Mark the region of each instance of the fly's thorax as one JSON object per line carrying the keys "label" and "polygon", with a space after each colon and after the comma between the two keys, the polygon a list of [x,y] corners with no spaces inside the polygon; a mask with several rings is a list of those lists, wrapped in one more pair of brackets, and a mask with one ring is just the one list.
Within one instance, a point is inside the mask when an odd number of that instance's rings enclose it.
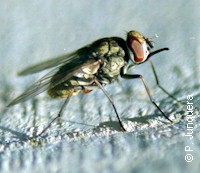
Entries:
{"label": "fly's thorax", "polygon": [[106,54],[108,53],[109,49],[109,43],[106,41],[101,41],[103,42],[99,43],[100,44],[96,46],[95,44],[95,47],[93,47],[93,45],[92,44],[92,48],[94,48],[94,49],[93,54],[93,56],[98,57],[102,57]]}
{"label": "fly's thorax", "polygon": [[125,56],[125,54],[123,50],[115,40],[111,38],[104,38],[106,39],[98,40],[98,42],[95,42],[91,45],[92,53],[93,56],[99,58],[97,57],[102,57],[114,55]]}
{"label": "fly's thorax", "polygon": [[125,57],[115,56],[109,56],[111,57],[104,58],[104,63],[102,69],[101,67],[102,74],[107,76],[109,77],[113,77],[119,75],[120,73],[121,68],[123,67],[125,63],[124,58]]}
{"label": "fly's thorax", "polygon": [[125,62],[124,58],[125,54],[124,50],[118,45],[116,41],[112,40],[109,43],[109,50],[105,56],[103,58],[104,63],[102,69],[103,73],[107,76],[112,77],[119,75],[121,68],[124,66]]}
{"label": "fly's thorax", "polygon": [[[103,63],[98,71],[98,77],[102,79],[105,78],[112,78],[120,74],[120,71],[123,66],[124,66],[125,62],[124,57],[125,57],[125,53],[124,51],[114,39],[110,38],[103,40],[98,44],[94,50],[93,55],[94,57],[98,59],[98,58],[102,60]],[[111,79],[108,80],[111,81]]]}
{"label": "fly's thorax", "polygon": [[124,51],[122,49],[115,40],[110,40],[109,43],[109,51],[107,53],[107,57],[114,56],[114,55],[123,56],[125,55]]}

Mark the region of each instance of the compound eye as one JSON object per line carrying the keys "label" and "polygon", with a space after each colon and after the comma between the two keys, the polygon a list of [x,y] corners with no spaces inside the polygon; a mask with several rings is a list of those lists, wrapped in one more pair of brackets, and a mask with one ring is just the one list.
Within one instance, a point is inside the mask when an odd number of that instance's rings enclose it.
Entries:
{"label": "compound eye", "polygon": [[149,54],[149,53],[146,42],[144,40],[142,43],[137,40],[138,39],[133,38],[131,40],[130,38],[129,46],[134,55],[134,60],[136,63],[140,63],[145,61],[147,58]]}

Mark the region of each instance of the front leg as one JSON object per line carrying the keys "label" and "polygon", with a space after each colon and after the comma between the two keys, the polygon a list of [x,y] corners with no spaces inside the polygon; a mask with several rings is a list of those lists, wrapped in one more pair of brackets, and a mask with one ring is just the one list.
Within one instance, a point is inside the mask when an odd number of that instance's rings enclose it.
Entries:
{"label": "front leg", "polygon": [[126,130],[123,125],[118,113],[115,105],[112,99],[102,85],[95,77],[94,80],[94,81],[96,84],[103,92],[110,102],[113,107],[113,108],[115,112],[120,125],[122,130],[125,132]]}
{"label": "front leg", "polygon": [[154,65],[151,59],[150,58],[148,59],[151,65],[151,67],[153,71],[154,76],[156,81],[157,86],[170,97],[174,100],[179,103],[180,103],[182,102],[178,100],[164,88],[161,86],[156,72]]}
{"label": "front leg", "polygon": [[147,93],[150,99],[150,100],[159,111],[161,112],[164,117],[172,123],[172,119],[171,121],[168,117],[160,108],[156,103],[152,97],[150,93],[149,89],[142,75],[136,74],[124,74],[122,70],[121,76],[122,78],[129,79],[141,79],[143,83],[143,84],[145,87]]}

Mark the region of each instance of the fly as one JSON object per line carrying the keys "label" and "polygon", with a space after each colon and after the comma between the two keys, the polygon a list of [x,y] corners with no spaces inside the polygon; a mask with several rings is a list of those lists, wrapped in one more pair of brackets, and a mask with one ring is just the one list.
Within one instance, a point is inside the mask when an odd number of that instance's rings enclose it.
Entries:
{"label": "fly", "polygon": [[88,45],[73,52],[29,67],[19,73],[20,76],[29,75],[48,69],[53,69],[27,89],[27,90],[9,104],[8,107],[12,106],[25,101],[45,91],[53,98],[66,98],[57,116],[51,121],[47,127],[42,130],[37,136],[39,136],[45,132],[51,125],[55,121],[62,116],[63,112],[71,97],[81,92],[88,93],[97,88],[101,89],[110,102],[114,110],[122,130],[125,131],[125,130],[115,105],[112,99],[104,88],[105,85],[110,84],[116,80],[118,76],[127,79],[139,79],[141,80],[152,103],[161,113],[166,119],[172,122],[165,113],[164,113],[153,99],[151,95],[148,87],[142,75],[138,74],[127,74],[128,70],[132,67],[143,63],[148,60],[150,63],[158,86],[169,96],[174,100],[178,101],[161,86],[160,85],[155,69],[150,57],[160,52],[169,50],[169,48],[164,48],[152,51],[153,47],[152,42],[137,31],[129,31],[127,34],[127,39],[125,40],[119,37],[102,38]]}

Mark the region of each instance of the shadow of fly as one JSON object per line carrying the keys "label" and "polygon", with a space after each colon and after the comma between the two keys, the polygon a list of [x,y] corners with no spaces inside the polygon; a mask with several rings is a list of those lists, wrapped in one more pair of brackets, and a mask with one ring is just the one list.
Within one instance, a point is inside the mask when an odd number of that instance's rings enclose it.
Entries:
{"label": "shadow of fly", "polygon": [[153,51],[152,41],[136,31],[131,31],[127,33],[127,39],[125,40],[119,37],[102,38],[90,44],[71,53],[47,61],[31,66],[18,73],[20,76],[29,75],[48,69],[52,69],[52,70],[36,82],[18,97],[11,102],[8,106],[9,107],[32,98],[37,95],[45,91],[53,98],[66,98],[57,116],[50,122],[48,126],[41,131],[36,137],[44,133],[58,118],[62,116],[63,112],[71,97],[81,92],[88,93],[97,88],[101,89],[110,102],[114,110],[122,130],[125,131],[125,130],[115,105],[112,99],[104,88],[105,85],[110,84],[116,80],[118,76],[127,79],[139,79],[141,80],[152,103],[168,121],[172,122],[165,113],[164,113],[153,99],[142,75],[138,74],[128,74],[129,69],[144,62],[149,61],[151,65],[157,84],[164,92],[172,98],[177,101],[174,97],[165,90],[160,84],[153,64],[150,57],[163,51],[169,50],[169,48],[164,48]]}

